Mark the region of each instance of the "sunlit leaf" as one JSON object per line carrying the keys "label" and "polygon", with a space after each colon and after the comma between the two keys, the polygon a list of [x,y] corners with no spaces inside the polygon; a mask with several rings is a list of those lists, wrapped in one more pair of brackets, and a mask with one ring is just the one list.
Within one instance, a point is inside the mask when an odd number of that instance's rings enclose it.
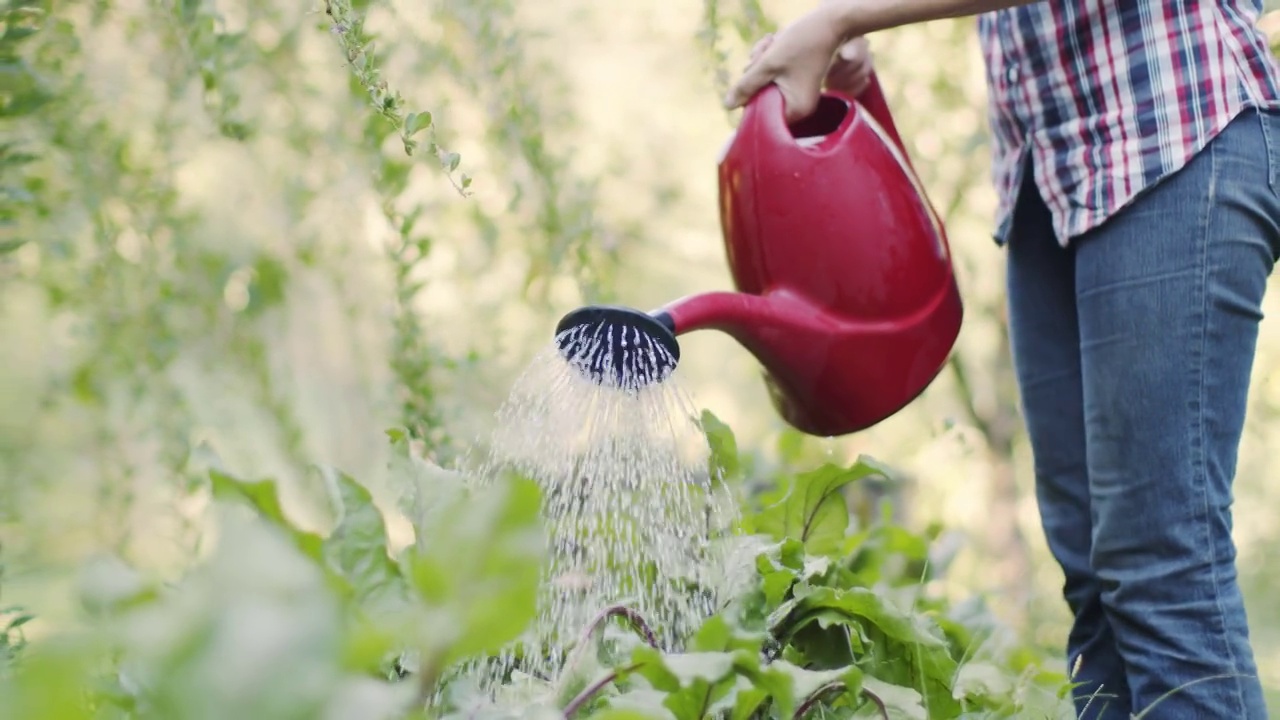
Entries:
{"label": "sunlit leaf", "polygon": [[213,469],[209,472],[214,498],[225,500],[238,500],[247,502],[259,515],[287,533],[296,546],[306,555],[318,561],[323,559],[323,539],[316,533],[299,529],[286,517],[279,499],[278,491],[275,481],[270,479],[254,481],[241,480],[219,470]]}
{"label": "sunlit leaf", "polygon": [[783,717],[790,717],[804,702],[817,693],[822,692],[824,700],[828,701],[843,694],[855,695],[861,686],[862,671],[854,666],[822,671],[810,670],[783,660],[778,660],[765,667],[756,679],[758,685],[767,689],[775,705]]}
{"label": "sunlit leaf", "polygon": [[727,652],[697,652],[664,654],[652,648],[642,647],[633,654],[633,663],[638,666],[636,673],[647,679],[654,689],[666,693],[663,704],[677,720],[699,720],[704,717],[711,706],[725,698],[735,685],[735,655]]}
{"label": "sunlit leaf", "polygon": [[[444,646],[435,648],[451,661],[483,652],[493,652],[519,635],[533,618],[545,542],[540,521],[540,491],[534,481],[512,479],[453,502],[450,510],[437,516],[438,523],[427,529],[431,537],[408,552],[405,561],[411,573],[412,585],[427,604],[447,614],[450,634]],[[445,642],[443,637],[428,642]]]}
{"label": "sunlit leaf", "polygon": [[868,676],[863,678],[862,684],[865,691],[872,694],[882,702],[888,712],[891,720],[929,720],[929,715],[923,703],[923,699],[919,692],[910,688],[883,682]]}
{"label": "sunlit leaf", "polygon": [[893,606],[877,593],[869,589],[856,587],[840,588],[805,586],[797,590],[795,599],[779,610],[781,614],[775,621],[775,627],[786,630],[793,630],[815,620],[820,616],[832,617],[832,613],[873,626],[891,638],[905,643],[931,648],[945,648],[946,644],[935,624],[927,621],[923,616],[910,614]]}
{"label": "sunlit leaf", "polygon": [[781,499],[752,518],[751,525],[755,531],[767,534],[776,539],[792,538],[802,541],[810,553],[828,554],[838,552],[848,524],[848,510],[842,490],[849,485],[870,476],[885,474],[885,470],[872,460],[863,456],[853,465],[847,468],[829,464],[791,478]]}
{"label": "sunlit leaf", "polygon": [[347,474],[327,469],[327,476],[336,493],[341,513],[339,523],[324,541],[325,556],[336,570],[351,583],[358,601],[372,600],[375,605],[370,611],[377,612],[379,606],[386,608],[388,604],[398,605],[404,601],[407,587],[399,566],[388,554],[386,528],[382,515],[374,504],[370,492]]}
{"label": "sunlit leaf", "polygon": [[740,478],[741,470],[736,440],[732,430],[709,410],[703,410],[700,420],[701,427],[706,437],[710,450],[709,460],[711,477],[721,481],[732,481]]}
{"label": "sunlit leaf", "polygon": [[660,706],[652,706],[647,709],[641,709],[641,707],[627,705],[628,700],[635,702],[636,698],[633,694],[628,696],[627,701],[621,701],[621,706],[607,707],[586,717],[590,720],[669,720],[673,717],[670,711]]}

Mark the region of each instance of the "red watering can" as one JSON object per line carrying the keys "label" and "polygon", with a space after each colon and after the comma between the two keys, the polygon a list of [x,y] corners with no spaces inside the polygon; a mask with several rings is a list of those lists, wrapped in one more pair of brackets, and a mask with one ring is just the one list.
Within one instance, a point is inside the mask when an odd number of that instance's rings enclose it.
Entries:
{"label": "red watering can", "polygon": [[632,389],[667,378],[679,360],[678,334],[711,328],[729,334],[760,361],[773,402],[784,420],[803,433],[833,437],[863,430],[891,416],[917,397],[941,371],[958,335],[963,313],[945,232],[913,170],[875,77],[856,101],[835,91],[823,94],[814,114],[790,126],[785,122],[783,96],[773,85],[760,92],[748,105],[719,165],[721,226],[736,292],[713,292],[684,297],[650,313],[619,306],[587,306],[568,313],[557,326],[557,340],[563,356],[597,381]]}

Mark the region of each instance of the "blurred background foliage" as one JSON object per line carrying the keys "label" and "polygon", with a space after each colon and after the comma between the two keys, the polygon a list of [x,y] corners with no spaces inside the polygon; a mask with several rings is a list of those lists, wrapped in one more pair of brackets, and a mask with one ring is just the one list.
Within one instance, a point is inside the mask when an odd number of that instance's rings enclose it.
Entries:
{"label": "blurred background foliage", "polygon": [[[308,463],[321,461],[367,480],[386,503],[387,427],[402,426],[441,464],[452,465],[474,444],[524,363],[548,340],[559,314],[584,302],[612,301],[648,308],[688,293],[730,286],[716,215],[715,159],[736,121],[717,102],[756,37],[809,6],[800,0],[601,1],[407,0],[295,3],[272,0],[102,0],[68,3],[2,1],[0,189],[0,604],[39,608],[29,636],[74,620],[67,586],[80,559],[104,549],[161,572],[181,567],[202,550],[204,495],[188,491],[211,464],[245,477],[277,476],[286,502],[313,525],[327,522]],[[704,332],[685,338],[679,383],[729,424],[759,463],[847,461],[867,452],[901,469],[908,481],[884,490],[910,525],[944,522],[959,554],[950,578],[957,593],[986,592],[1003,619],[1055,652],[1066,632],[1060,573],[1045,553],[1031,491],[1031,467],[1006,345],[1003,256],[988,237],[995,202],[989,183],[983,70],[971,19],[902,28],[873,38],[876,62],[897,121],[933,201],[945,215],[968,315],[951,368],[907,410],[866,433],[839,439],[806,438],[786,429],[771,410],[753,358],[725,336]],[[1280,323],[1264,322],[1237,485],[1236,530],[1260,662],[1270,688],[1280,689],[1280,578],[1266,560],[1280,552],[1273,446],[1280,445]],[[1272,292],[1264,309],[1278,315],[1280,293]]]}

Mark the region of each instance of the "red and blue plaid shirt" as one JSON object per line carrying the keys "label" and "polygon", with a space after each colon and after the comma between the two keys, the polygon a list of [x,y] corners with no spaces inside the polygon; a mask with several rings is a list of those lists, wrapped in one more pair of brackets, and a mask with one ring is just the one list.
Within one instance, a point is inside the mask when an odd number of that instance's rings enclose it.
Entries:
{"label": "red and blue plaid shirt", "polygon": [[999,196],[996,239],[1004,242],[1029,152],[1037,186],[1052,214],[1057,237],[1061,245],[1097,226],[1156,182],[1181,168],[1243,109],[1280,107],[1280,68],[1271,56],[1265,34],[1256,26],[1261,12],[1260,0],[1044,0],[980,16],[977,23],[989,79],[994,178]]}

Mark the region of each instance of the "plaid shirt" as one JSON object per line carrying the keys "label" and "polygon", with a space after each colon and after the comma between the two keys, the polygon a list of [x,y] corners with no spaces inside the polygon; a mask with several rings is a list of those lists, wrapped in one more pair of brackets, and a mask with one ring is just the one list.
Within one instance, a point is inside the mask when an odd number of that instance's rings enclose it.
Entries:
{"label": "plaid shirt", "polygon": [[1280,71],[1257,24],[1262,0],[1043,0],[1030,4],[978,16],[980,41],[987,67],[990,97],[989,110],[994,145],[993,174],[999,196],[996,241],[1004,242],[1029,152],[1037,185],[1052,215],[1061,245],[1100,224],[1145,189],[1182,167],[1246,107],[1280,108]]}

